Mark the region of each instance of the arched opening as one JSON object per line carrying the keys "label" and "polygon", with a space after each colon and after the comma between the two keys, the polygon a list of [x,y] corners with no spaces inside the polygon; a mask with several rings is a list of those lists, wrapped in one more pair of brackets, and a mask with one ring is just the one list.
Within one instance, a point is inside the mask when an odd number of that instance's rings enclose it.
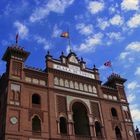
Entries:
{"label": "arched opening", "polygon": [[81,103],[77,102],[73,104],[72,109],[73,113],[74,127],[75,135],[90,136],[89,119],[88,121],[87,111],[86,107]]}
{"label": "arched opening", "polygon": [[32,120],[32,131],[36,132],[40,132],[41,130],[41,122],[38,116],[34,116]]}
{"label": "arched opening", "polygon": [[67,134],[67,122],[65,118],[64,117],[60,117],[60,133],[63,134]]}
{"label": "arched opening", "polygon": [[111,111],[112,117],[118,117],[117,112],[115,108],[111,108]]}
{"label": "arched opening", "polygon": [[37,94],[33,94],[32,97],[32,104],[40,105],[40,96]]}
{"label": "arched opening", "polygon": [[102,136],[102,132],[100,123],[97,121],[96,120],[95,125],[96,137],[99,138],[103,137]]}
{"label": "arched opening", "polygon": [[116,136],[117,140],[121,140],[122,138],[120,128],[119,130],[118,126],[116,126],[115,131]]}

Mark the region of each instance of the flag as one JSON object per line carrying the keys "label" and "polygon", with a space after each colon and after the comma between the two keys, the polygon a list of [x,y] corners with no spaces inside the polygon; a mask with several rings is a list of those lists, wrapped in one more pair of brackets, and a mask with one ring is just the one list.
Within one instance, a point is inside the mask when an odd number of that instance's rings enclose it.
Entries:
{"label": "flag", "polygon": [[16,43],[18,43],[18,37],[19,37],[17,32],[16,37]]}
{"label": "flag", "polygon": [[113,66],[111,65],[111,61],[108,61],[104,63],[104,66],[109,67]]}
{"label": "flag", "polygon": [[64,32],[59,36],[65,38],[69,38],[69,33],[68,32]]}

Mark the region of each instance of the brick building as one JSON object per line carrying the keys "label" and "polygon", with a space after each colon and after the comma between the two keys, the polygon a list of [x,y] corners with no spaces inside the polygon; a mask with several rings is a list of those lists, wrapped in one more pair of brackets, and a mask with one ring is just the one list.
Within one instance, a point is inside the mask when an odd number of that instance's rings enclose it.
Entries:
{"label": "brick building", "polygon": [[15,45],[8,47],[2,59],[6,62],[6,72],[0,77],[0,140],[137,140],[134,131],[133,124],[128,104],[125,93],[124,86],[125,79],[116,74],[111,74],[106,83],[102,84],[100,80],[98,70],[95,66],[91,69],[87,68],[83,59],[79,59],[74,52],[70,52],[66,57],[62,52],[60,59],[55,59],[48,53],[45,59],[46,67],[44,71],[23,65],[30,53],[23,49]]}

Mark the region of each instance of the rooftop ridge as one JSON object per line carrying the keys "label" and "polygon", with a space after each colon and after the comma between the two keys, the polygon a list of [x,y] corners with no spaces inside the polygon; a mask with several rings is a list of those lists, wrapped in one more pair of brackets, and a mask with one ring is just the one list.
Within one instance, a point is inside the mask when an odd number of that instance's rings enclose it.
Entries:
{"label": "rooftop ridge", "polygon": [[25,68],[30,69],[42,72],[44,72],[44,70],[40,68],[38,68],[31,66],[25,65],[24,69]]}

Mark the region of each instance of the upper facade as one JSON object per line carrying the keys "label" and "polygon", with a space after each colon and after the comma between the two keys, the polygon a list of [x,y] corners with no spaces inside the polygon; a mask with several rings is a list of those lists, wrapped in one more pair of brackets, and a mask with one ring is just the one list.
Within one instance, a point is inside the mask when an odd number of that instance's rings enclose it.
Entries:
{"label": "upper facade", "polygon": [[101,83],[98,70],[95,65],[92,69],[87,68],[85,63],[82,58],[80,60],[74,52],[70,52],[66,57],[62,51],[60,59],[54,59],[48,51],[45,60],[46,66],[43,70],[36,68],[25,66],[25,62],[30,53],[26,51],[22,48],[15,45],[7,48],[7,49],[2,59],[6,62],[6,72],[0,77],[0,121],[2,122],[0,125],[0,139],[5,140],[71,140],[136,140],[131,116],[124,88],[124,83],[126,80],[119,75],[114,73],[109,76],[106,83]]}

